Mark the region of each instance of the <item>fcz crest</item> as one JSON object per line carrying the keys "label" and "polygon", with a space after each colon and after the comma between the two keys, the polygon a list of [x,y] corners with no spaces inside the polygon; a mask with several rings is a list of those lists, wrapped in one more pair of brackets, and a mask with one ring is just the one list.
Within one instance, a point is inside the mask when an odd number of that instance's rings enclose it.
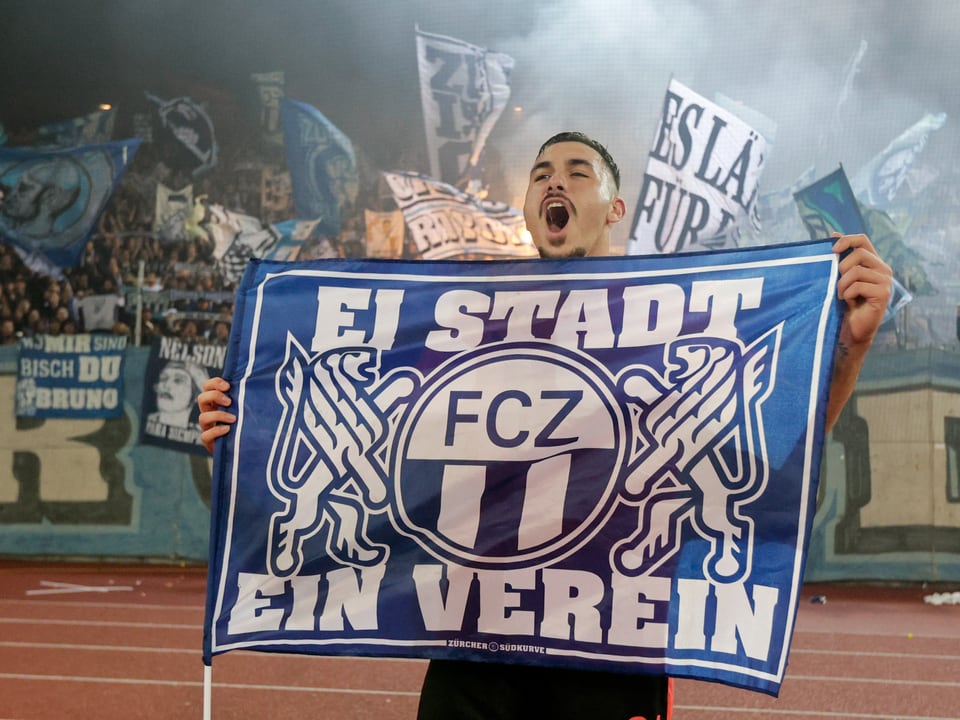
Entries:
{"label": "fcz crest", "polygon": [[715,337],[679,338],[664,347],[663,371],[634,364],[613,375],[588,354],[538,342],[490,344],[452,357],[424,377],[411,367],[381,375],[380,351],[367,347],[338,348],[311,355],[288,333],[286,357],[275,379],[276,396],[284,409],[270,455],[268,484],[282,507],[271,516],[267,564],[274,576],[297,574],[310,544],[321,543],[329,557],[341,565],[368,567],[387,561],[390,546],[371,539],[370,518],[382,519],[441,560],[478,568],[508,568],[541,565],[576,549],[597,535],[612,510],[620,505],[638,508],[636,530],[612,543],[610,568],[628,577],[652,573],[677,552],[684,524],[711,543],[703,573],[717,583],[737,582],[750,574],[753,525],[747,506],[763,492],[768,474],[761,406],[774,387],[780,332],[779,326],[750,345]]}

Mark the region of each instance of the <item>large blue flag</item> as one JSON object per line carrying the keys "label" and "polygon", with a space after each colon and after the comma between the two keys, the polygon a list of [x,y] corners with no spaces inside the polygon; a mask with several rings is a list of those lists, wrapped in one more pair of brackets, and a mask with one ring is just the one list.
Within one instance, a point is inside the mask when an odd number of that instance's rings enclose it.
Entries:
{"label": "large blue flag", "polygon": [[837,262],[829,241],[731,251],[651,257],[459,262],[334,260],[303,263],[251,262],[240,285],[224,374],[231,384],[238,422],[216,450],[204,657],[208,666],[216,654],[239,648],[315,654],[407,656],[606,669],[705,678],[775,694],[784,676],[815,501],[832,359],[842,310],[835,293]]}
{"label": "large blue flag", "polygon": [[82,257],[83,249],[117,184],[134,156],[140,141],[135,139],[60,150],[41,150],[30,148],[0,148],[0,239],[17,247],[26,263],[35,269],[74,267]]}
{"label": "large blue flag", "polygon": [[295,212],[301,218],[320,218],[320,229],[331,234],[339,234],[342,213],[356,201],[359,186],[355,156],[351,140],[321,113],[310,105],[283,97],[280,107],[288,167],[290,172]]}

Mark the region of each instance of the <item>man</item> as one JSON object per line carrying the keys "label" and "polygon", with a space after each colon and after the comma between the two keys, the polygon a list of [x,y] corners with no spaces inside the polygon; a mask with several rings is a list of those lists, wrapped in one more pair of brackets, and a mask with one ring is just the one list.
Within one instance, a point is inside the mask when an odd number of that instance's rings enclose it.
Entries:
{"label": "man", "polygon": [[[669,720],[671,704],[671,686],[667,677],[539,667],[439,660],[430,662],[423,685],[418,716],[420,720],[518,720],[528,718],[610,720]],[[542,258],[555,258],[609,255],[612,226],[625,217],[625,203],[619,196],[619,170],[604,146],[582,134],[568,132],[551,137],[540,149],[531,171],[524,206],[525,223]],[[839,237],[833,248],[836,253],[849,253],[840,261],[839,295],[849,305],[843,321],[827,413],[828,427],[832,426],[853,390],[863,359],[882,321],[890,292],[892,274],[865,235]],[[232,402],[225,393],[230,385],[216,377],[207,383],[198,399],[203,443],[212,451],[214,441],[228,432],[234,416],[224,410]]]}

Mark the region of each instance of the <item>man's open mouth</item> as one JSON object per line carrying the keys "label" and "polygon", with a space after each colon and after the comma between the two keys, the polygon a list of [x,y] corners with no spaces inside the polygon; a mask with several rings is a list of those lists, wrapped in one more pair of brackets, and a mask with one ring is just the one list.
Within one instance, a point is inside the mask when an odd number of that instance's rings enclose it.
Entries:
{"label": "man's open mouth", "polygon": [[565,205],[558,201],[552,201],[547,204],[545,211],[545,216],[549,230],[552,232],[558,232],[564,228],[569,220],[569,213]]}

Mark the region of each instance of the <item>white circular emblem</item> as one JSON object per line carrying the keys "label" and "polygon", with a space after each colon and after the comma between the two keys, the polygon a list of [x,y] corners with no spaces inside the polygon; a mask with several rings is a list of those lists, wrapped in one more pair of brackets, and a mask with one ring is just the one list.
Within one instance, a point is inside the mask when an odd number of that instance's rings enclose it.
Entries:
{"label": "white circular emblem", "polygon": [[624,402],[617,402],[617,393],[604,368],[587,356],[550,345],[530,343],[481,348],[437,368],[401,420],[393,452],[396,516],[403,530],[438,558],[477,567],[523,567],[571,551],[587,540],[616,498],[616,486],[628,441],[629,426]]}

